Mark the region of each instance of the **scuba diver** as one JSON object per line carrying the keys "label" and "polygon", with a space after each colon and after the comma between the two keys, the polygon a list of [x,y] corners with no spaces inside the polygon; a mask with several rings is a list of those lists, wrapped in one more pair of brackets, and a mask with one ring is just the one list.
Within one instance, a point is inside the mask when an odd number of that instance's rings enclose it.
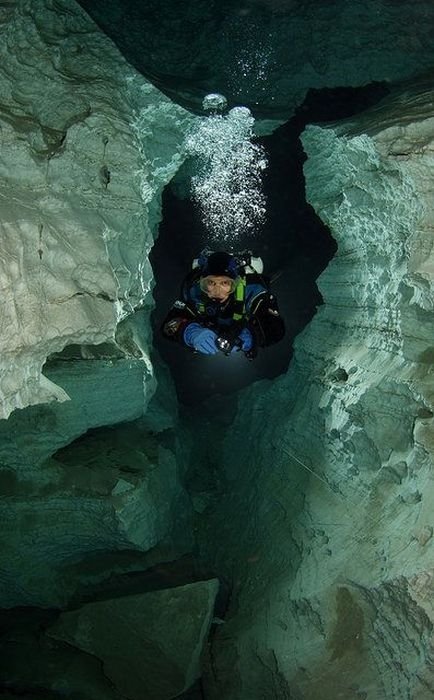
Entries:
{"label": "scuba diver", "polygon": [[175,301],[161,327],[164,337],[178,342],[201,354],[212,355],[220,351],[226,355],[242,351],[248,359],[254,359],[259,348],[274,344],[283,338],[285,331],[284,322],[279,313],[276,299],[269,289],[269,283],[262,275],[263,266],[261,258],[253,257],[251,251],[246,251],[238,255],[204,250],[193,264],[193,268],[183,281],[181,289],[181,298]]}

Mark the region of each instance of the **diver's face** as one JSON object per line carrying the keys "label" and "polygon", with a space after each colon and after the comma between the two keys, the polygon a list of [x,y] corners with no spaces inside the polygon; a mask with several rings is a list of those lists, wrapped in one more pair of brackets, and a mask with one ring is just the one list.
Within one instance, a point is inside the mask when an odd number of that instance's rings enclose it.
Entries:
{"label": "diver's face", "polygon": [[228,298],[233,289],[233,281],[230,277],[211,275],[201,279],[201,288],[208,297],[221,303],[225,302]]}

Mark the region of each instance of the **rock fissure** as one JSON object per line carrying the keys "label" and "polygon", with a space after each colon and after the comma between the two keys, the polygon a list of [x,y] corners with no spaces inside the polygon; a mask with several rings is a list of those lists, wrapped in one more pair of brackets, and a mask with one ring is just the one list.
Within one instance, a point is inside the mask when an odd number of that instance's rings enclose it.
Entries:
{"label": "rock fissure", "polygon": [[83,297],[98,298],[108,302],[112,303],[116,302],[116,297],[111,297],[104,293],[99,293],[93,294],[89,292],[79,291],[68,297],[62,298],[57,298],[53,300],[47,300],[47,304],[63,304],[68,302],[77,297]]}

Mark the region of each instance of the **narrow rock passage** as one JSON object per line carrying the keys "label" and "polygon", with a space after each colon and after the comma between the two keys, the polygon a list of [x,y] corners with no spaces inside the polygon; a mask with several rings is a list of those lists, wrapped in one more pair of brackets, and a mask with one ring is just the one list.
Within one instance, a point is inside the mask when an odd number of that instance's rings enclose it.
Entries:
{"label": "narrow rock passage", "polygon": [[[294,339],[311,319],[322,300],[315,281],[334,254],[336,245],[329,231],[306,201],[303,166],[306,157],[298,137],[307,123],[332,121],[347,117],[374,104],[388,92],[386,86],[375,84],[359,89],[345,88],[311,92],[292,120],[275,131],[272,135],[258,139],[269,162],[263,176],[263,188],[266,205],[265,223],[255,231],[226,241],[226,228],[220,240],[205,227],[197,207],[189,197],[191,171],[184,168],[166,188],[163,197],[163,218],[159,228],[159,235],[150,255],[156,281],[154,293],[156,308],[153,315],[156,348],[173,373],[180,403],[192,405],[220,393],[227,395],[262,378],[273,378],[286,371],[291,358]],[[273,280],[272,289],[279,301],[279,306],[286,323],[287,333],[283,342],[259,354],[254,363],[245,363],[243,358],[202,358],[181,350],[160,337],[159,328],[168,308],[179,293],[181,281],[191,268],[192,261],[203,248],[215,245],[217,250],[229,244],[235,250],[250,248],[264,260],[266,274]]]}
{"label": "narrow rock passage", "polygon": [[[2,699],[169,700],[338,700],[433,700],[433,634],[433,385],[434,329],[433,228],[433,10],[431,0],[398,3],[372,0],[363,3],[256,0],[215,2],[123,1],[85,3],[109,32],[119,31],[118,49],[74,0],[9,0],[0,4],[0,275],[3,295],[0,310],[0,694]],[[177,292],[179,281],[206,239],[186,196],[185,142],[197,120],[202,97],[217,89],[228,95],[228,109],[247,105],[257,121],[257,139],[270,160],[264,184],[269,216],[257,239],[242,239],[242,247],[259,247],[289,326],[285,342],[261,354],[257,363],[238,365],[221,356],[213,372],[196,358],[178,369],[176,394],[168,366],[153,348],[153,284],[157,278],[155,324]],[[156,240],[153,273],[148,256]],[[366,85],[361,91],[335,86]]]}

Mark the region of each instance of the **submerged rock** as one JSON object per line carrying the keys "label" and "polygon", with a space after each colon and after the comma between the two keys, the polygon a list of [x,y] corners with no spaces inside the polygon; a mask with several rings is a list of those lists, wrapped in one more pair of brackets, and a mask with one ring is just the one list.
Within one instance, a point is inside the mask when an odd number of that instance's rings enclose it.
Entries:
{"label": "submerged rock", "polygon": [[0,484],[3,496],[0,502],[0,525],[9,535],[0,545],[1,607],[25,606],[62,607],[122,573],[142,572],[160,561],[170,561],[192,550],[191,503],[181,482],[181,469],[172,450],[163,447],[153,435],[145,431],[142,425],[134,423],[88,434],[59,452],[33,472],[20,475],[11,469],[0,469]]}
{"label": "submerged rock", "polygon": [[216,578],[170,589],[87,604],[78,610],[61,614],[58,621],[46,631],[50,636],[63,641],[86,652],[102,662],[104,675],[112,682],[116,691],[129,700],[142,700],[147,697],[156,700],[170,700],[189,688],[201,676],[201,659],[210,627],[218,584]]}

